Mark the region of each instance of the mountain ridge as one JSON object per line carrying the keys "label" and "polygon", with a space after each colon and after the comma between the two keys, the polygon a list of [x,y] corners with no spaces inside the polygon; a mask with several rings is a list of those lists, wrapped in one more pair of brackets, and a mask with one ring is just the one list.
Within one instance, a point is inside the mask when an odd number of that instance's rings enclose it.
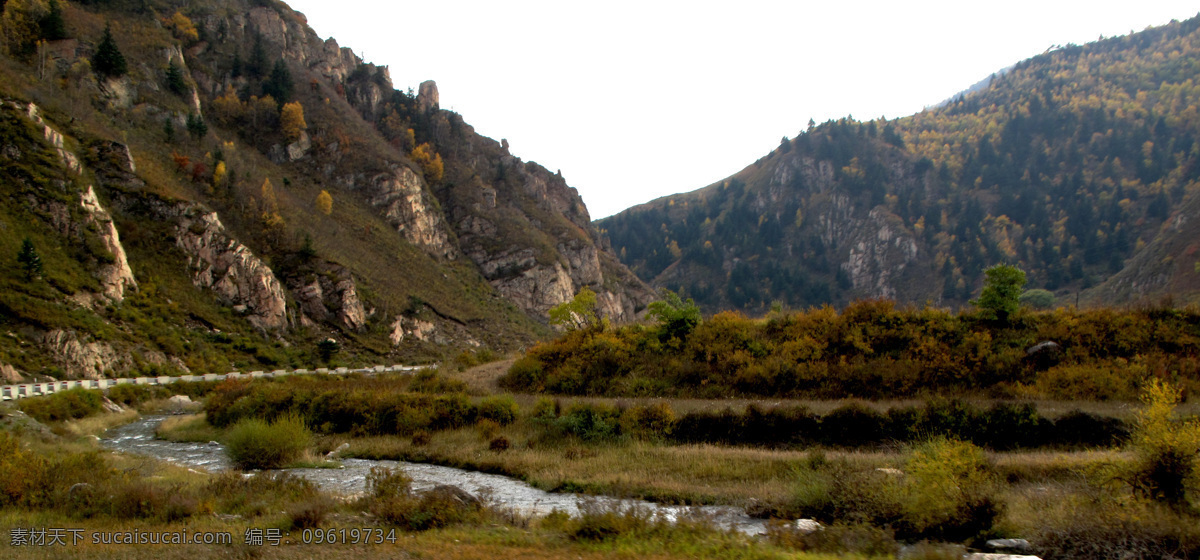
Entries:
{"label": "mountain ridge", "polygon": [[[301,15],[280,2],[231,0],[179,4],[134,1],[61,3],[66,37],[41,43],[5,27],[5,50],[0,59],[3,134],[0,138],[0,170],[4,185],[0,223],[9,233],[0,248],[11,260],[27,237],[46,266],[36,274],[5,266],[0,319],[10,336],[0,338],[0,369],[23,376],[94,377],[152,372],[218,371],[228,368],[462,358],[525,346],[548,334],[546,311],[588,286],[598,293],[601,312],[615,321],[632,320],[653,294],[601,246],[579,194],[554,173],[510,155],[501,143],[477,135],[461,116],[439,108],[436,84],[426,81],[415,96],[393,89],[387,68],[366,63],[332,39],[320,40]],[[99,67],[95,54],[108,30],[127,67],[122,72]],[[8,2],[5,21],[46,17],[36,2]]]}
{"label": "mountain ridge", "polygon": [[[1054,290],[1063,301],[1131,303],[1171,296],[1195,302],[1198,289],[1186,254],[1161,254],[1158,248],[1190,246],[1156,238],[1177,234],[1161,227],[1178,215],[1196,188],[1198,124],[1193,109],[1200,94],[1191,80],[1200,64],[1196,35],[1200,20],[1194,18],[1122,37],[1054,50],[1018,63],[984,89],[905,118],[860,122],[845,118],[816,125],[730,177],[699,190],[659,199],[597,222],[626,264],[651,284],[685,292],[711,313],[727,307],[760,314],[775,305],[800,307],[883,297],[916,304],[963,306],[981,286],[984,267],[1003,262],[1018,264],[1029,273],[1030,287]],[[1171,257],[1170,282],[1150,282],[1126,262],[1148,248],[1157,263]]]}

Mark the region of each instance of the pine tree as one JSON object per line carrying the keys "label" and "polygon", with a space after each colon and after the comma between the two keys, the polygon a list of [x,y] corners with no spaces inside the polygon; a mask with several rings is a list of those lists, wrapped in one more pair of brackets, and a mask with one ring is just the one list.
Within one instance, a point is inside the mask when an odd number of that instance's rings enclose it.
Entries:
{"label": "pine tree", "polygon": [[66,39],[67,35],[61,7],[57,0],[50,0],[48,12],[39,22],[42,38],[51,41]]}
{"label": "pine tree", "polygon": [[111,27],[107,25],[102,38],[91,60],[93,69],[101,78],[113,78],[123,76],[127,71],[127,62],[117,46],[111,32]]}
{"label": "pine tree", "polygon": [[187,119],[186,127],[189,133],[196,139],[202,139],[207,135],[208,129],[206,124],[200,115],[190,114]]}
{"label": "pine tree", "polygon": [[21,248],[17,256],[17,260],[24,272],[27,280],[31,281],[36,278],[40,277],[43,267],[41,259],[31,239],[27,237],[23,240]]}
{"label": "pine tree", "polygon": [[184,95],[188,88],[181,68],[172,59],[169,63],[166,73],[166,83],[169,90],[178,95]]}
{"label": "pine tree", "polygon": [[294,86],[290,72],[283,60],[277,60],[272,70],[269,78],[263,86],[264,95],[270,95],[280,104],[288,103],[293,93]]}

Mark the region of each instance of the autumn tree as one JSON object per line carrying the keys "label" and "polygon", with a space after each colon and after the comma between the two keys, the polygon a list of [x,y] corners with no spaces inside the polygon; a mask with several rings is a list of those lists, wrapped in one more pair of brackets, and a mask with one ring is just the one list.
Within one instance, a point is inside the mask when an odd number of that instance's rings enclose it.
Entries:
{"label": "autumn tree", "polygon": [[170,30],[175,37],[180,40],[189,43],[195,42],[199,40],[199,33],[195,25],[189,18],[177,10],[170,18],[164,18],[164,27]]}
{"label": "autumn tree", "polygon": [[211,183],[214,188],[218,188],[225,182],[228,173],[226,163],[223,161],[219,161],[214,170]]}
{"label": "autumn tree", "polygon": [[297,101],[284,104],[280,117],[280,123],[282,131],[289,142],[294,142],[299,140],[304,131],[307,127],[304,116],[304,111],[302,105]]}
{"label": "autumn tree", "polygon": [[0,19],[3,28],[4,46],[9,54],[23,57],[32,54],[36,43],[43,33],[39,23],[45,16],[48,10],[43,0],[8,0],[3,9],[3,15]]}
{"label": "autumn tree", "polygon": [[321,190],[316,199],[316,208],[323,214],[330,215],[332,211],[333,199],[330,193],[326,190]]}
{"label": "autumn tree", "polygon": [[276,101],[270,94],[260,98],[252,96],[247,104],[245,114],[252,127],[257,128],[269,128],[274,126],[278,117],[278,106]]}
{"label": "autumn tree", "polygon": [[124,75],[127,71],[127,62],[117,46],[111,31],[111,26],[106,25],[105,30],[93,56],[91,60],[93,71],[102,78],[115,78]]}
{"label": "autumn tree", "polygon": [[231,84],[226,89],[223,94],[212,101],[212,113],[220,123],[227,125],[233,124],[240,120],[246,111],[246,107],[239,97]]}
{"label": "autumn tree", "polygon": [[444,164],[441,157],[427,141],[414,149],[411,153],[411,158],[421,166],[427,181],[432,182],[437,182],[442,179],[444,172]]}

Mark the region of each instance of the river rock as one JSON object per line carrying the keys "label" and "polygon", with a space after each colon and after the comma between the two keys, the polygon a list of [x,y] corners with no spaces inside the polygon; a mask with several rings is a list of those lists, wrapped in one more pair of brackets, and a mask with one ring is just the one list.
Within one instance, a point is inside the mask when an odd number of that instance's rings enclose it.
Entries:
{"label": "river rock", "polygon": [[457,504],[461,507],[465,508],[476,509],[482,507],[482,503],[478,498],[466,491],[454,485],[438,485],[424,493],[427,499],[432,498]]}
{"label": "river rock", "polygon": [[350,447],[349,443],[343,443],[336,448],[325,455],[325,460],[331,460],[336,459],[338,455],[342,452],[346,450]]}
{"label": "river rock", "polygon": [[815,532],[821,529],[822,525],[814,519],[797,519],[794,523],[795,529],[799,532],[806,534]]}
{"label": "river rock", "polygon": [[1022,553],[1026,553],[1033,550],[1028,540],[1024,539],[993,539],[986,542],[986,547],[993,550],[1000,551],[1006,551]]}
{"label": "river rock", "polygon": [[1018,555],[998,553],[972,553],[963,557],[963,560],[1043,560],[1039,557],[1030,555]]}

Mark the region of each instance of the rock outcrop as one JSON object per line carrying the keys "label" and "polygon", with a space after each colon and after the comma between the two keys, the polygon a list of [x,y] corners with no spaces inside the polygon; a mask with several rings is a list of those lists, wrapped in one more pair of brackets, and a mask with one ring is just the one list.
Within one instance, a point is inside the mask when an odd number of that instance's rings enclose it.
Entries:
{"label": "rock outcrop", "polygon": [[81,204],[85,212],[87,229],[94,232],[107,254],[98,267],[96,274],[101,283],[103,295],[110,300],[118,302],[123,301],[126,290],[136,290],[137,283],[129,264],[125,250],[120,241],[119,235],[111,216],[101,205],[92,186],[88,186],[81,198]]}
{"label": "rock outcrop", "polygon": [[353,331],[360,331],[366,327],[368,315],[358,294],[357,286],[350,272],[342,267],[327,263],[303,278],[289,280],[289,286],[301,313],[301,322],[306,325],[321,322],[333,321],[343,328]]}
{"label": "rock outcrop", "polygon": [[227,234],[216,213],[193,204],[177,207],[176,244],[188,257],[194,285],[214,290],[225,304],[231,305],[236,312],[243,313],[251,324],[263,330],[281,330],[287,326],[285,292],[272,270],[247,247]]}
{"label": "rock outcrop", "polygon": [[19,383],[23,380],[22,376],[12,365],[0,363],[0,382],[7,383]]}
{"label": "rock outcrop", "polygon": [[364,188],[371,197],[371,204],[380,210],[386,219],[410,242],[436,257],[452,259],[459,253],[453,242],[443,216],[431,196],[424,187],[424,180],[408,166],[398,165],[391,170],[366,177],[358,174],[342,178],[343,185],[350,188]]}
{"label": "rock outcrop", "polygon": [[54,330],[44,334],[41,338],[41,343],[51,357],[64,371],[66,377],[74,379],[97,379],[105,377],[106,371],[123,371],[132,367],[132,362],[127,354],[115,350],[110,343],[97,341],[84,342],[73,332],[61,330]]}

